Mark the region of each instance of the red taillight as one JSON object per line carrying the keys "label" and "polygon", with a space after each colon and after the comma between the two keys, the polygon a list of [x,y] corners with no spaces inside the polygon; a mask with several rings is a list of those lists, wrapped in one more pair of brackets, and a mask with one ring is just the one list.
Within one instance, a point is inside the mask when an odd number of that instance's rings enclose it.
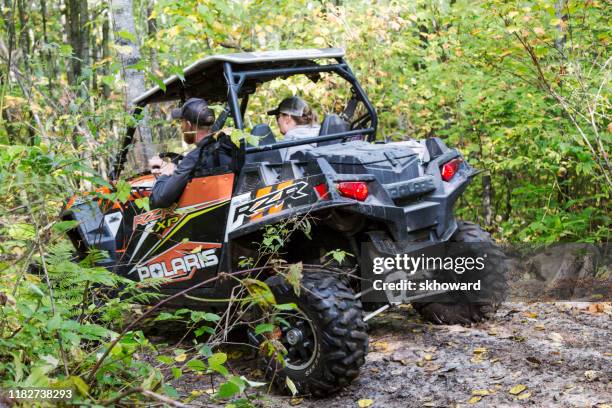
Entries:
{"label": "red taillight", "polygon": [[341,195],[345,197],[352,198],[360,201],[364,201],[368,196],[369,192],[368,191],[367,184],[364,182],[357,181],[355,182],[342,182],[337,184],[337,188]]}
{"label": "red taillight", "polygon": [[456,173],[462,161],[462,159],[458,158],[456,158],[442,165],[441,170],[441,176],[443,180],[447,182],[453,178],[453,177]]}
{"label": "red taillight", "polygon": [[316,191],[320,199],[324,200],[329,198],[329,193],[327,184],[323,183],[323,184],[316,185],[314,188]]}

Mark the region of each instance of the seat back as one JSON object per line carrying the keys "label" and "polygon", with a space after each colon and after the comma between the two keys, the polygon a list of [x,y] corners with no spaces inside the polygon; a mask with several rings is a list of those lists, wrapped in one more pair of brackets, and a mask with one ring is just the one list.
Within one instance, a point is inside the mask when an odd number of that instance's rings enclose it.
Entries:
{"label": "seat back", "polygon": [[269,125],[265,124],[259,124],[254,126],[251,132],[251,134],[259,138],[259,145],[269,145],[275,143],[275,138]]}
{"label": "seat back", "polygon": [[[325,116],[320,128],[319,136],[329,135],[337,133],[344,132],[349,130],[349,126],[339,115],[335,114],[329,114]],[[333,140],[321,142],[319,142],[317,146],[324,146],[338,143],[342,142],[342,139]]]}
{"label": "seat back", "polygon": [[[278,163],[282,162],[282,155],[278,148],[277,150],[274,150],[261,152],[248,154],[245,157],[245,163],[262,162]],[[258,137],[260,146],[274,144],[276,140],[269,125],[265,124],[258,124],[252,128],[251,134]]]}

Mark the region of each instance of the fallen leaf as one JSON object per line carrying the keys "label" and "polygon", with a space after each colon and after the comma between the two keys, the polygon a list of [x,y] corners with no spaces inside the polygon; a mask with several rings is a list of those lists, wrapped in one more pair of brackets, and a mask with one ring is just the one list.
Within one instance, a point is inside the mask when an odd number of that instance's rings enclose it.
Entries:
{"label": "fallen leaf", "polygon": [[379,341],[371,343],[371,346],[374,351],[378,351],[387,352],[389,348],[388,343],[383,341]]}
{"label": "fallen leaf", "polygon": [[538,317],[537,313],[531,312],[523,312],[522,315],[526,317],[534,319]]}
{"label": "fallen leaf", "polygon": [[184,362],[186,360],[187,356],[187,354],[183,353],[181,354],[180,354],[175,357],[175,361],[178,362]]}
{"label": "fallen leaf", "polygon": [[509,392],[509,393],[516,396],[528,388],[526,386],[522,384],[518,384],[510,389]]}
{"label": "fallen leaf", "polygon": [[518,400],[523,400],[528,399],[531,395],[531,393],[530,392],[526,392],[522,394],[517,397]]}
{"label": "fallen leaf", "polygon": [[291,397],[290,404],[292,406],[296,406],[301,404],[304,399],[305,398],[299,397],[293,397],[292,399]]}
{"label": "fallen leaf", "polygon": [[584,372],[584,375],[588,381],[594,381],[598,379],[599,377],[599,372],[595,370],[588,370]]}
{"label": "fallen leaf", "polygon": [[541,365],[541,361],[539,359],[530,356],[525,359],[530,363],[536,365]]}
{"label": "fallen leaf", "polygon": [[538,330],[541,331],[545,330],[545,329],[544,325],[535,325],[534,328],[534,330]]}
{"label": "fallen leaf", "polygon": [[609,306],[609,304],[607,305],[603,303],[595,303],[591,304],[586,308],[587,312],[594,314],[607,312],[606,311],[606,306],[610,307]]}
{"label": "fallen leaf", "polygon": [[558,333],[555,332],[551,333],[550,333],[548,337],[555,343],[560,343],[563,341],[563,337]]}
{"label": "fallen leaf", "polygon": [[481,396],[472,396],[468,401],[469,404],[475,404],[479,402],[482,398]]}
{"label": "fallen leaf", "polygon": [[427,361],[431,361],[432,359],[432,355],[430,354],[424,354],[424,359]]}
{"label": "fallen leaf", "polygon": [[490,392],[488,390],[484,389],[479,389],[481,390],[474,390],[472,391],[472,395],[481,396],[485,396],[490,395]]}
{"label": "fallen leaf", "polygon": [[378,373],[380,370],[378,368],[374,367],[369,370],[374,373]]}
{"label": "fallen leaf", "polygon": [[359,408],[367,408],[372,406],[374,402],[372,399],[359,399],[357,403]]}
{"label": "fallen leaf", "polygon": [[484,347],[478,347],[473,350],[474,355],[475,354],[483,354],[487,352],[487,349]]}

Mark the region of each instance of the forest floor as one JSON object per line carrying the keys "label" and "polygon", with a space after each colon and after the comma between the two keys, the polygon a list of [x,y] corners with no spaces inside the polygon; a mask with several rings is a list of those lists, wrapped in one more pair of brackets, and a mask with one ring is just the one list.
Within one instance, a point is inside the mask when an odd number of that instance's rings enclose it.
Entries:
{"label": "forest floor", "polygon": [[[421,407],[612,407],[612,331],[610,327],[612,308],[609,304],[567,303],[507,303],[502,306],[493,320],[470,327],[433,325],[423,323],[409,305],[378,316],[370,321],[370,350],[360,376],[347,388],[328,398],[318,399],[284,397],[277,393],[263,394],[259,403],[263,407],[274,408],[296,406],[306,408],[383,407],[388,408]],[[209,378],[186,374],[174,384],[183,396],[214,392]],[[243,356],[230,361],[231,370],[250,379],[261,380],[261,371],[257,369],[257,359]],[[200,396],[189,403],[198,406],[221,407],[226,405],[205,403],[210,399]]]}

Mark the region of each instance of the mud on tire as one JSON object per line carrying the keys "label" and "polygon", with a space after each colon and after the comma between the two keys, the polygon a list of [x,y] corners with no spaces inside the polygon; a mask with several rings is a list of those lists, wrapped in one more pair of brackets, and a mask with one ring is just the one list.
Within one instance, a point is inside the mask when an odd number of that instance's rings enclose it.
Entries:
{"label": "mud on tire", "polygon": [[[282,390],[286,391],[286,376],[292,380],[300,394],[309,394],[319,397],[327,395],[348,384],[358,376],[360,367],[364,364],[368,346],[367,325],[363,322],[361,301],[354,298],[354,292],[344,283],[329,272],[304,273],[299,299],[295,294],[293,289],[282,276],[271,277],[266,282],[274,294],[278,303],[296,303],[298,310],[310,320],[306,322],[314,337],[313,357],[299,366],[288,365],[283,367],[271,357],[265,360],[266,374]],[[285,346],[287,340],[284,333],[281,341]]]}
{"label": "mud on tire", "polygon": [[482,287],[487,288],[488,298],[484,301],[470,302],[465,294],[457,293],[452,295],[455,301],[436,302],[436,301],[412,303],[413,308],[427,321],[438,324],[468,324],[484,320],[493,317],[504,298],[507,288],[506,274],[507,270],[506,258],[491,236],[478,225],[470,222],[459,221],[457,230],[449,241],[459,243],[481,243],[478,254],[474,256],[486,256],[493,264],[491,268],[485,269],[480,277]]}

